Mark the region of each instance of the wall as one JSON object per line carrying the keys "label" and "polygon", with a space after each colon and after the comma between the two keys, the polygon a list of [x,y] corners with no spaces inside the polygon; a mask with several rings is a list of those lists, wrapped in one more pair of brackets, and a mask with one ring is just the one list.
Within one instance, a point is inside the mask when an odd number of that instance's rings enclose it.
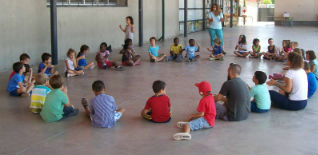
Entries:
{"label": "wall", "polygon": [[[104,41],[116,48],[120,48],[123,43],[124,35],[118,28],[119,24],[125,25],[125,17],[129,15],[133,16],[135,21],[135,33],[134,42],[138,44],[138,0],[128,0],[128,7],[58,7],[58,39],[59,59],[64,59],[66,51],[70,48],[77,50],[82,44],[86,44],[90,46],[92,52],[97,51],[99,44]],[[26,50],[31,55],[31,64],[36,65],[41,61],[40,57],[43,52],[50,52],[50,18],[49,9],[46,5],[46,0],[6,0],[1,3],[0,25],[0,44],[2,55],[0,58],[0,71],[11,69],[12,63],[18,60],[19,55]],[[151,36],[161,37],[161,15],[161,1],[157,0],[144,0],[144,40],[146,43]],[[170,38],[178,35],[178,0],[166,1],[166,38]]]}
{"label": "wall", "polygon": [[288,0],[276,0],[275,3],[275,17],[281,17],[282,15],[285,11],[290,13],[290,14],[294,19],[294,21],[303,21],[307,22],[316,21],[318,20],[318,0],[292,0],[294,1]]}

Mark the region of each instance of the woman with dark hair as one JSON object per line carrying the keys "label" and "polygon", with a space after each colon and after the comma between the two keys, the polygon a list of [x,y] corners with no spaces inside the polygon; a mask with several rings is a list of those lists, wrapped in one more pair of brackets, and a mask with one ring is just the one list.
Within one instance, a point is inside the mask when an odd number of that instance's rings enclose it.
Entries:
{"label": "woman with dark hair", "polygon": [[212,10],[208,13],[209,31],[211,44],[212,48],[214,46],[215,34],[221,41],[221,45],[223,48],[224,44],[223,39],[222,22],[224,22],[224,18],[220,8],[217,4],[212,4],[211,9]]}
{"label": "woman with dark hair", "polygon": [[307,79],[307,75],[303,68],[304,63],[303,59],[299,54],[295,53],[290,53],[287,58],[287,65],[289,66],[289,70],[286,73],[284,78],[283,79],[285,84],[278,83],[276,80],[270,79],[272,80],[266,83],[270,86],[275,86],[279,88],[281,92],[278,92],[271,90],[270,93],[272,103],[272,107],[273,106],[283,109],[297,111],[295,110],[300,110],[305,108],[307,104],[308,83]]}
{"label": "woman with dark hair", "polygon": [[132,34],[135,32],[134,25],[134,21],[132,17],[133,16],[127,16],[126,19],[126,25],[125,29],[121,26],[123,25],[119,25],[119,27],[121,30],[122,31],[125,33],[125,40],[128,39],[134,40],[133,39],[134,35]]}

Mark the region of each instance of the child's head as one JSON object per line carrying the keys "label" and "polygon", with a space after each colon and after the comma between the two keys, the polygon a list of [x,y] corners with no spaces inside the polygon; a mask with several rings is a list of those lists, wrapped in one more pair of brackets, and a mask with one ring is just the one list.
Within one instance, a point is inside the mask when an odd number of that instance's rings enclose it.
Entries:
{"label": "child's head", "polygon": [[154,37],[152,37],[149,39],[151,46],[154,46],[156,43],[156,38]]}
{"label": "child's head", "polygon": [[274,41],[273,38],[269,38],[268,40],[268,44],[271,46],[274,45]]}
{"label": "child's head", "polygon": [[49,82],[50,86],[54,89],[57,89],[62,88],[63,84],[62,77],[58,74],[56,75],[54,75],[50,78]]}
{"label": "child's head", "polygon": [[43,73],[38,73],[40,74],[36,74],[35,77],[35,84],[38,85],[46,85],[48,81],[48,76],[47,75]]}
{"label": "child's head", "polygon": [[253,82],[256,84],[264,84],[266,82],[267,78],[267,77],[266,73],[265,73],[261,71],[256,71],[254,74],[253,78]]}
{"label": "child's head", "polygon": [[50,64],[52,60],[51,59],[52,55],[48,53],[43,53],[41,57],[42,58],[42,62],[46,64]]}
{"label": "child's head", "polygon": [[70,48],[67,53],[67,57],[71,59],[74,59],[75,57],[76,51],[74,49]]}
{"label": "child's head", "polygon": [[80,48],[80,53],[88,53],[89,51],[89,46],[87,45],[82,45]]}
{"label": "child's head", "polygon": [[218,38],[217,37],[214,41],[214,44],[218,46],[221,44],[221,40]]}
{"label": "child's head", "polygon": [[304,62],[304,69],[306,72],[307,73],[311,72],[311,67],[309,63],[308,62]]}
{"label": "child's head", "polygon": [[313,50],[310,50],[306,51],[306,59],[310,61],[314,60],[315,58],[316,60],[316,56],[314,51]]}
{"label": "child's head", "polygon": [[195,46],[195,40],[194,39],[190,39],[189,42],[190,47],[191,46]]}
{"label": "child's head", "polygon": [[283,48],[290,48],[290,40],[283,40],[282,43]]}
{"label": "child's head", "polygon": [[294,69],[294,70],[298,69],[303,68],[304,62],[302,56],[296,53],[292,52],[293,53],[289,53],[287,59],[287,61],[286,62],[290,69]]}
{"label": "child's head", "polygon": [[29,64],[30,58],[30,56],[26,53],[24,53],[20,55],[20,62],[22,62],[24,64]]}
{"label": "child's head", "polygon": [[127,16],[126,19],[126,23],[129,24],[133,25],[134,23],[133,17],[131,16]]}
{"label": "child's head", "polygon": [[260,41],[258,40],[260,39],[256,38],[253,40],[253,45],[256,46],[258,46]]}
{"label": "child's head", "polygon": [[13,71],[16,73],[18,73],[23,72],[21,73],[25,72],[25,68],[23,63],[19,62],[17,62],[13,64]]}
{"label": "child's head", "polygon": [[302,52],[301,49],[297,48],[296,47],[293,51],[293,52],[298,54],[302,56]]}
{"label": "child's head", "polygon": [[291,42],[291,48],[293,49],[298,48],[298,42],[294,41],[295,42]]}
{"label": "child's head", "polygon": [[247,43],[246,40],[246,36],[244,35],[240,35],[239,38],[239,44],[246,44]]}
{"label": "child's head", "polygon": [[132,46],[133,44],[132,39],[129,38],[125,40],[125,45],[127,45]]}
{"label": "child's head", "polygon": [[92,89],[95,94],[99,94],[100,93],[105,92],[106,89],[105,86],[104,82],[100,80],[96,80],[98,81],[93,82],[92,87]]}
{"label": "child's head", "polygon": [[173,39],[174,45],[176,45],[176,47],[179,43],[179,38],[177,37]]}
{"label": "child's head", "polygon": [[155,94],[165,93],[165,91],[166,83],[164,81],[158,80],[156,82],[155,80],[152,87]]}
{"label": "child's head", "polygon": [[100,51],[105,52],[107,49],[107,43],[106,42],[102,42],[100,45]]}
{"label": "child's head", "polygon": [[197,86],[199,90],[199,94],[202,96],[206,96],[210,94],[211,94],[212,88],[209,82],[205,81],[201,81],[203,82],[197,83],[195,84],[196,88]]}

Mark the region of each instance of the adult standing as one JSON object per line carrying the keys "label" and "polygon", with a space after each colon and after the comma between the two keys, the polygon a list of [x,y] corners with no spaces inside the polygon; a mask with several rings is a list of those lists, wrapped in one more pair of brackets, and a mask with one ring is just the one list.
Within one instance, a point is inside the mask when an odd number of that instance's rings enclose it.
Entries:
{"label": "adult standing", "polygon": [[303,66],[304,62],[302,57],[298,54],[293,52],[288,55],[287,60],[287,65],[289,66],[289,70],[287,71],[283,80],[285,84],[281,84],[277,82],[278,81],[272,79],[271,81],[267,82],[268,85],[277,87],[280,89],[280,93],[273,90],[270,91],[270,95],[272,103],[272,106],[288,110],[294,110],[294,111],[303,109],[306,107],[307,103],[308,84],[307,75],[303,68]]}
{"label": "adult standing", "polygon": [[228,81],[224,82],[220,91],[219,94],[215,95],[215,101],[222,101],[224,104],[215,103],[217,114],[217,118],[230,121],[239,121],[247,119],[250,112],[250,106],[251,108],[250,101],[250,93],[247,85],[240,77],[241,70],[241,66],[237,64],[231,63],[228,69]]}
{"label": "adult standing", "polygon": [[210,36],[211,46],[213,47],[214,45],[215,35],[221,40],[221,44],[222,48],[224,46],[223,37],[222,22],[224,22],[224,18],[220,8],[219,5],[215,4],[212,4],[211,9],[211,10],[208,14],[209,29],[208,29]]}
{"label": "adult standing", "polygon": [[129,39],[133,40],[134,35],[133,33],[135,32],[134,25],[134,21],[132,17],[133,16],[127,16],[126,19],[126,25],[125,29],[121,26],[123,25],[119,25],[119,27],[121,30],[122,31],[125,33],[125,40],[128,39]]}

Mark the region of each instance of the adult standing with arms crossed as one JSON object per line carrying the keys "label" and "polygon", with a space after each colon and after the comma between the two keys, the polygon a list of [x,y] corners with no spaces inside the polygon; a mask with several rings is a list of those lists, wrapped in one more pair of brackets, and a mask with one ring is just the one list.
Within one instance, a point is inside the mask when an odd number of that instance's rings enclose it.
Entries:
{"label": "adult standing with arms crossed", "polygon": [[211,7],[211,11],[208,14],[209,29],[208,29],[210,36],[211,46],[214,47],[215,34],[221,41],[221,45],[223,48],[224,50],[223,33],[222,26],[222,22],[224,22],[224,18],[220,8],[219,5],[218,5],[214,3]]}

